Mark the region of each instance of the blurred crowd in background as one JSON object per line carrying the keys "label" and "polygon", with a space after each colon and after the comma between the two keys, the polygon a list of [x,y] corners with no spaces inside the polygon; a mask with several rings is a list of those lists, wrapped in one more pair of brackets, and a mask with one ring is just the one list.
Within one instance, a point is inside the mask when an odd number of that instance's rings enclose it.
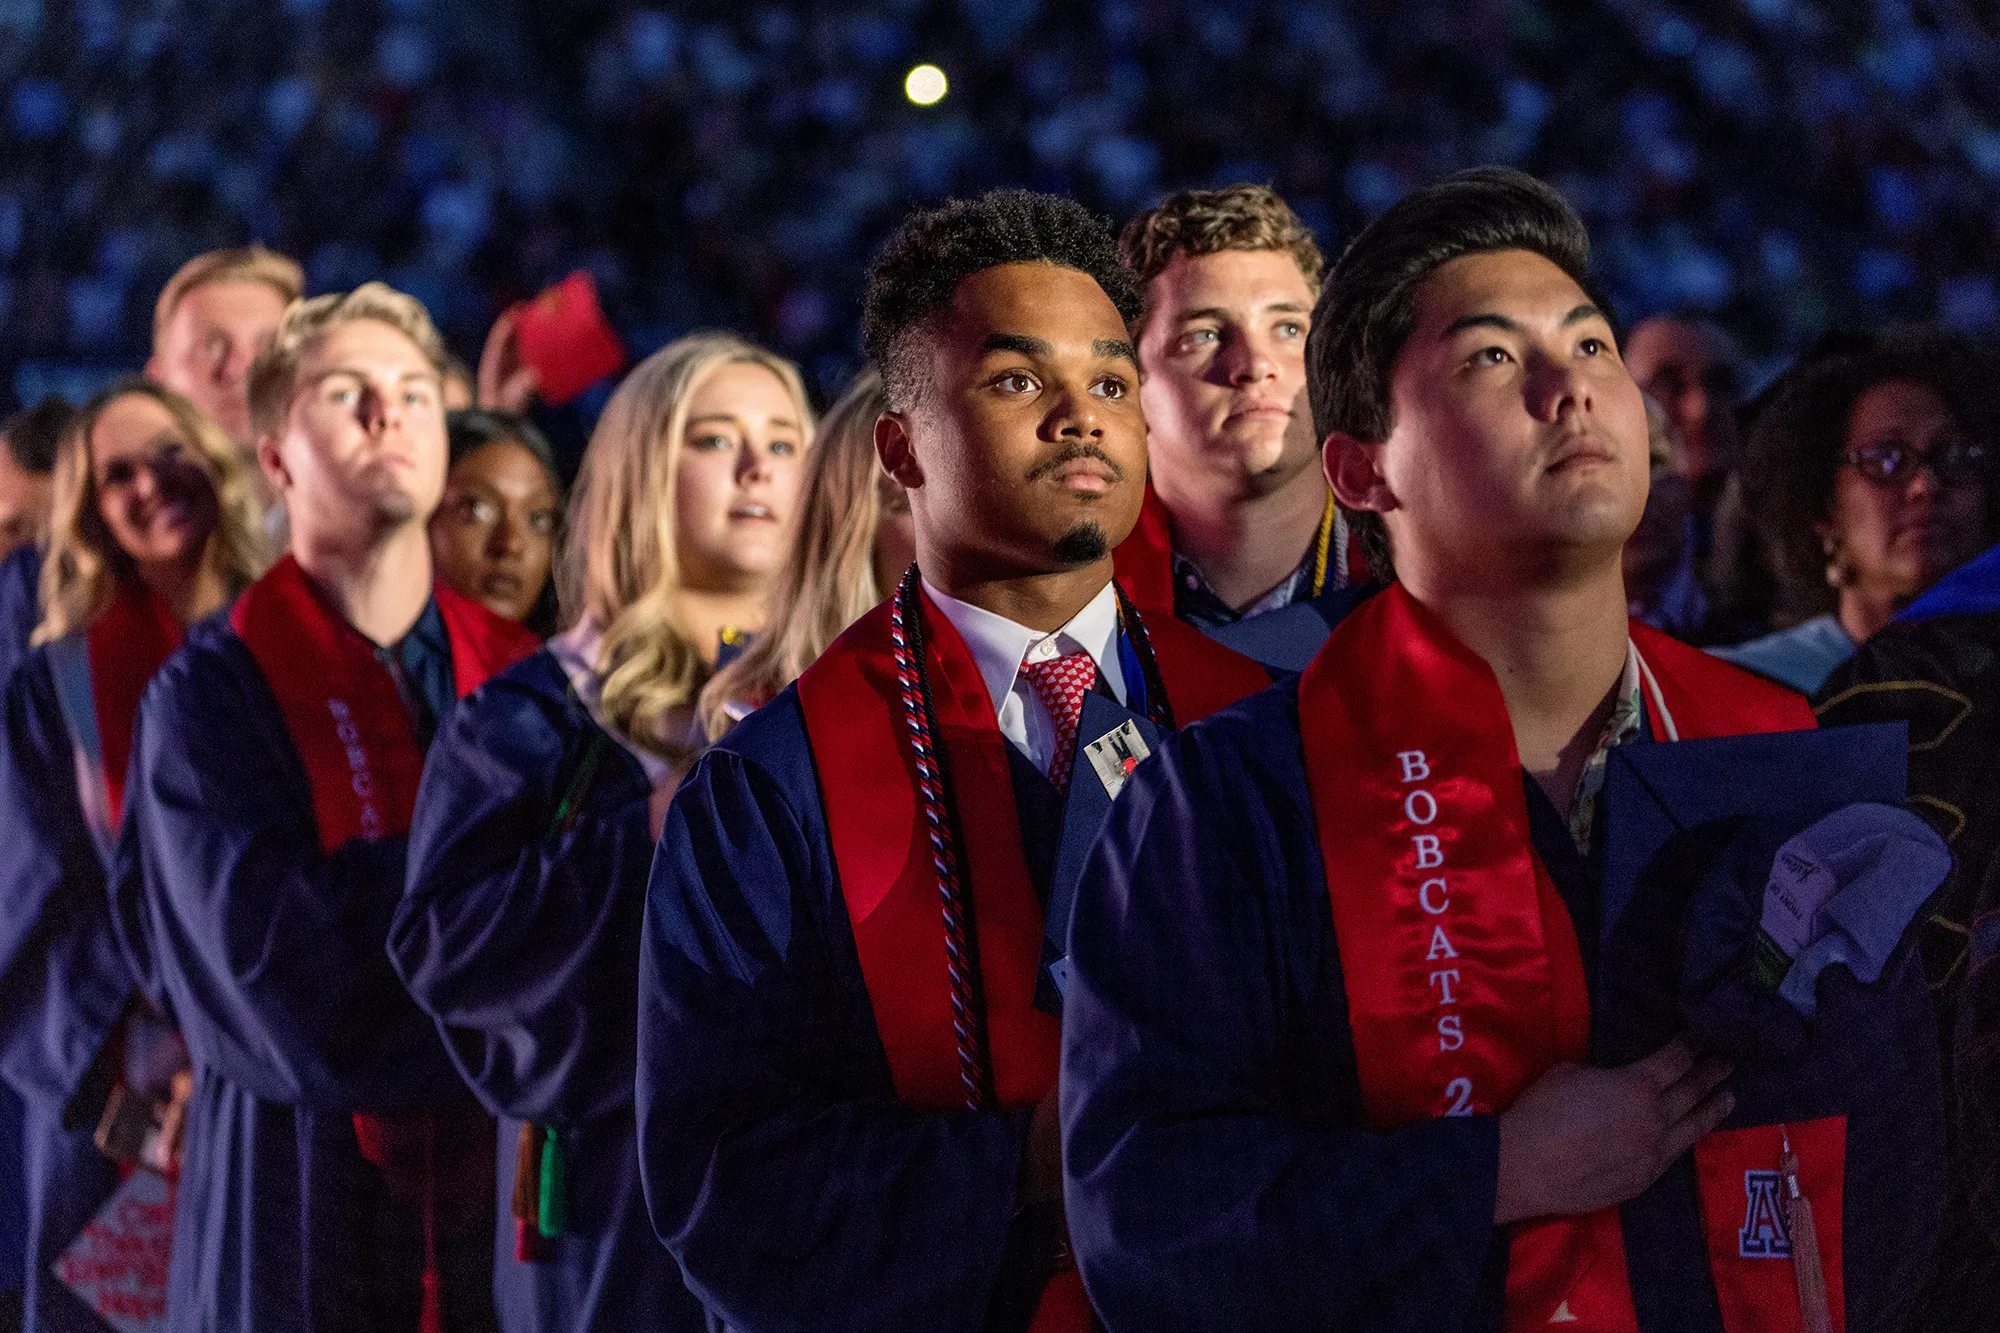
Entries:
{"label": "blurred crowd in background", "polygon": [[[753,711],[800,707],[786,688],[866,613],[899,680],[896,745],[940,729],[901,618],[950,555],[926,541],[988,542],[993,503],[922,502],[904,358],[963,284],[1002,269],[1096,287],[1091,356],[1114,361],[1121,326],[1144,377],[1076,380],[1126,416],[1136,519],[1086,556],[1111,645],[1181,639],[1204,673],[1266,682],[1298,668],[1393,571],[1381,514],[1324,484],[1316,446],[1376,446],[1371,422],[1326,414],[1328,387],[1395,369],[1310,349],[1349,299],[1324,266],[1390,205],[1473,164],[1517,165],[1470,187],[1529,197],[1589,244],[1489,247],[1563,273],[1564,336],[1609,301],[1622,365],[1647,397],[1649,495],[1615,581],[1633,618],[1816,700],[1826,725],[1889,720],[1909,728],[1910,797],[1940,844],[1917,944],[1951,1081],[1950,1199],[1904,1154],[1868,1187],[1930,1209],[1942,1231],[1866,1252],[1910,1272],[1854,1282],[1908,1298],[1937,1251],[1916,1327],[1978,1328],[2000,1283],[2000,1034],[2000,342],[2000,26],[1967,0],[1353,0],[896,0],[642,7],[616,0],[0,0],[0,824],[24,853],[0,873],[0,1173],[34,1187],[0,1199],[0,1330],[97,1329],[68,1261],[133,1161],[174,1176],[181,1133],[208,1156],[146,1253],[188,1311],[236,1281],[243,1308],[204,1324],[263,1331],[350,1243],[393,1328],[482,1328],[488,1287],[509,1329],[622,1305],[647,1328],[738,1296],[697,1271],[709,1258],[638,1177],[647,1074],[631,1067],[640,921],[656,847],[709,846],[668,819],[688,766]],[[1006,649],[991,714],[1049,724],[1014,746],[1020,823],[1050,854],[1020,957],[1066,935],[1052,890],[1072,759],[1091,753],[1109,802],[1142,757],[1078,730],[1093,681],[1171,731],[1167,659],[1077,651],[1070,626]],[[446,1099],[399,1126],[416,1062],[373,1088],[266,1092],[203,1054],[203,995],[300,1044],[401,1052],[376,1015],[399,1015]],[[590,1014],[593,1069],[562,1055],[471,1111],[431,1023],[470,1086],[464,1032],[514,1053],[553,1014]],[[343,909],[344,937],[262,928],[269,903],[310,900],[334,864],[413,922],[448,900],[480,928],[424,934]],[[1019,1178],[1059,1224],[1065,1187],[1052,1081],[1038,1093]],[[1594,765],[1665,698],[1627,640]],[[228,639],[246,679],[300,682],[298,715],[237,707],[204,645]],[[350,1185],[375,1218],[353,1234],[301,1227],[299,1258],[265,1240]],[[1577,775],[1552,824],[1561,857],[1590,853],[1597,790]],[[1806,705],[1653,635],[1687,669],[1806,720]],[[332,664],[375,692],[386,767],[372,768]],[[1021,514],[1046,515],[1051,468],[1120,464],[1080,446],[1022,471]],[[1033,1237],[1032,1290],[1059,1272],[1092,1318],[1060,1224]],[[409,778],[391,799],[416,851],[383,856],[371,772]],[[954,964],[946,1074],[982,1081]],[[763,845],[731,826],[707,875],[750,883]],[[290,1161],[293,1104],[339,1128],[325,1159]],[[377,625],[326,599],[343,570],[363,612],[385,587],[411,605]],[[674,1048],[693,1098],[759,1100]],[[953,852],[935,852],[943,940],[960,941]],[[721,1249],[767,1222],[766,1194],[700,1189],[751,1218]],[[928,838],[961,824],[934,776],[921,793]],[[490,1013],[451,1012],[453,976],[495,986]],[[537,948],[493,962],[500,903]],[[523,657],[474,721],[457,696]],[[285,627],[320,627],[354,662],[309,653]],[[255,769],[299,775],[353,830]],[[996,324],[983,352],[1056,345]],[[930,1226],[869,1183],[840,1193]],[[1028,284],[1007,299],[1042,316],[1060,303]],[[825,790],[880,791],[859,762]],[[1511,541],[1497,519],[1462,570]],[[283,877],[235,847],[296,855]],[[349,1004],[345,957],[378,989]],[[1598,368],[1602,330],[1565,346]],[[576,912],[572,880],[617,909]],[[762,1031],[821,1030],[780,1013]]]}
{"label": "blurred crowd in background", "polygon": [[[0,400],[82,389],[143,357],[154,295],[188,254],[254,238],[303,260],[311,292],[382,277],[425,301],[458,353],[471,361],[496,313],[577,267],[589,268],[636,356],[698,326],[736,327],[798,360],[822,402],[861,364],[854,332],[864,260],[911,204],[1013,182],[1072,196],[1121,218],[1175,188],[1252,180],[1273,183],[1331,250],[1411,187],[1470,164],[1512,162],[1557,184],[1591,224],[1600,275],[1624,320],[1671,308],[1713,315],[1743,343],[1752,386],[1828,330],[1923,319],[1978,333],[2000,324],[1992,248],[2000,229],[2000,34],[1964,0],[1868,0],[1824,7],[1787,0],[1380,0],[1338,5],[1272,0],[885,0],[812,6],[441,0],[0,0]],[[904,71],[921,60],[945,70],[951,91],[928,108],[904,99]]]}

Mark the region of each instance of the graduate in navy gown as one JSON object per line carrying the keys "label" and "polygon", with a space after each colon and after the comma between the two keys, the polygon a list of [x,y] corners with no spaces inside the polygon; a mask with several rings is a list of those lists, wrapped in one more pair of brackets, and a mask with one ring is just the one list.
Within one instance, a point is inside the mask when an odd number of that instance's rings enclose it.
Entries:
{"label": "graduate in navy gown", "polygon": [[290,512],[290,553],[237,599],[226,617],[199,626],[147,689],[136,728],[128,817],[143,871],[143,946],[190,1050],[193,1072],[167,1317],[176,1330],[476,1329],[491,1326],[491,1124],[460,1083],[433,1025],[403,991],[383,947],[403,882],[405,840],[426,744],[460,697],[535,648],[531,634],[433,583],[424,523],[441,494],[446,451],[441,382],[444,349],[420,304],[377,283],[294,305],[250,378],[261,462]]}
{"label": "graduate in navy gown", "polygon": [[1149,429],[1149,489],[1139,524],[1117,553],[1118,577],[1142,609],[1161,608],[1265,664],[1296,671],[1310,659],[1333,624],[1366,594],[1350,587],[1348,529],[1324,477],[1307,404],[1304,347],[1325,261],[1311,233],[1281,197],[1265,186],[1248,184],[1178,193],[1127,221],[1120,252],[1140,279],[1143,309],[1131,332],[1144,373],[1143,401]]}
{"label": "graduate in navy gown", "polygon": [[119,833],[134,715],[145,683],[183,640],[184,626],[220,608],[270,562],[252,480],[230,441],[186,399],[144,381],[122,381],[86,405],[66,439],[57,469],[56,518],[48,559],[47,610],[29,653],[4,690],[4,751],[0,751],[0,825],[10,830],[10,854],[0,865],[0,1072],[28,1111],[23,1139],[31,1260],[28,1265],[24,1325],[29,1329],[106,1329],[51,1273],[51,1266],[104,1202],[118,1176],[92,1137],[110,1097],[166,1101],[183,1057],[171,1025],[136,997],[134,977],[118,947],[107,884]]}
{"label": "graduate in navy gown", "polygon": [[[61,399],[51,398],[0,428],[6,447],[0,454],[0,637],[0,683],[4,683],[26,648],[39,614],[38,589],[42,542],[46,540],[52,469],[60,420],[70,409]],[[0,1188],[0,1318],[21,1299],[19,1293],[23,1254],[25,1197],[22,1189]],[[0,1079],[0,1181],[24,1181],[20,1145],[23,1110],[16,1095]],[[21,437],[23,419],[37,423],[28,440]],[[44,421],[54,423],[53,432],[39,429]]]}
{"label": "graduate in navy gown", "polygon": [[865,615],[778,698],[743,721],[701,759],[672,805],[649,887],[640,970],[638,1110],[642,1175],[653,1222],[696,1294],[729,1329],[1087,1330],[1092,1318],[1063,1243],[1055,1134],[1057,1023],[1070,886],[1114,787],[1165,731],[1257,689],[1269,674],[1167,617],[1142,619],[1112,581],[1110,551],[1130,530],[1142,498],[1145,457],[1136,365],[1124,326],[1137,297],[1103,223],[1070,201],[1008,190],[911,218],[870,273],[865,331],[888,394],[874,437],[885,467],[910,492],[918,557],[888,602]]}
{"label": "graduate in navy gown", "polygon": [[756,629],[766,586],[786,555],[813,421],[804,388],[792,364],[727,334],[701,334],[672,343],[637,366],[611,398],[581,464],[561,580],[569,630],[473,695],[442,730],[428,757],[412,828],[407,894],[391,926],[390,953],[413,996],[436,1019],[467,1082],[500,1120],[495,1297],[505,1333],[704,1328],[705,1318],[650,1224],[640,1186],[633,1106],[639,928],[647,878],[666,803],[693,756],[690,706],[721,645],[714,632],[698,638],[683,627],[705,615]]}
{"label": "graduate in navy gown", "polygon": [[[1363,232],[1327,279],[1308,352],[1330,479],[1392,585],[1348,615],[1302,675],[1175,737],[1131,779],[1084,873],[1072,929],[1062,1060],[1064,1156],[1073,1244],[1089,1291],[1110,1330],[1307,1330],[1792,1330],[1835,1327],[1807,1315],[1821,1289],[1852,1328],[1896,1329],[1938,1220],[1940,1106],[1932,1034],[1913,968],[1897,973],[1911,1028],[1852,1054],[1869,1078],[1839,1089],[1844,1114],[1777,1125],[1735,1112],[1729,1067],[1668,1032],[1594,1068],[1603,838],[1598,796],[1616,746],[1811,728],[1806,702],[1628,620],[1619,555],[1644,506],[1648,465],[1644,409],[1604,314],[1586,292],[1584,228],[1561,196],[1521,173],[1490,169],[1453,178],[1407,198]],[[1775,1214],[1794,1182],[1821,1222],[1819,1249]],[[1870,1116],[1907,1092],[1911,1114],[1900,1116]],[[1644,1217],[1618,1207],[1646,1194]]]}

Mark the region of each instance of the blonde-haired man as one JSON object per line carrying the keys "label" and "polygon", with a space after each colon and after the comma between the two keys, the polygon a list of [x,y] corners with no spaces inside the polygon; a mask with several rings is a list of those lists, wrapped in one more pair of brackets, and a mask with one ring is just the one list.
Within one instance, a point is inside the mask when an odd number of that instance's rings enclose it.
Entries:
{"label": "blonde-haired man", "polygon": [[1310,230],[1275,191],[1246,183],[1221,189],[1184,191],[1128,221],[1119,242],[1123,257],[1140,279],[1144,306],[1132,330],[1144,376],[1141,396],[1149,429],[1150,495],[1140,528],[1120,553],[1120,576],[1140,602],[1169,602],[1176,616],[1273,666],[1301,667],[1352,600],[1345,589],[1345,529],[1323,476],[1306,398],[1305,343],[1325,261]]}
{"label": "blonde-haired man", "polygon": [[435,1029],[404,992],[385,952],[388,919],[402,889],[405,841],[424,751],[440,716],[462,695],[536,646],[528,633],[434,584],[425,524],[442,491],[446,454],[441,344],[421,304],[376,282],[350,292],[292,304],[246,378],[259,462],[291,514],[290,554],[242,595],[225,621],[201,626],[154,680],[139,714],[129,818],[143,870],[143,935],[153,943],[159,978],[187,1038],[196,1077],[178,1205],[167,1320],[179,1330],[488,1328],[491,1324],[492,1128],[463,1089]]}
{"label": "blonde-haired man", "polygon": [[253,446],[247,400],[247,375],[255,356],[272,338],[286,309],[303,295],[304,277],[298,262],[255,243],[245,247],[210,251],[188,260],[164,286],[155,307],[152,352],[145,369],[148,377],[189,397],[248,452]]}

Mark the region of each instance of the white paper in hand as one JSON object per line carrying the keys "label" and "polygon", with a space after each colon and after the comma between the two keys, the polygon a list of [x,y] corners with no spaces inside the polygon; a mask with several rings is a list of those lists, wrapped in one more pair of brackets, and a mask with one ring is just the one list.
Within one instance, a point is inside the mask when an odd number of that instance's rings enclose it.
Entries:
{"label": "white paper in hand", "polygon": [[90,1223],[53,1264],[55,1275],[106,1323],[121,1333],[165,1333],[167,1283],[174,1215],[174,1184],[153,1171],[140,1169],[123,1182]]}

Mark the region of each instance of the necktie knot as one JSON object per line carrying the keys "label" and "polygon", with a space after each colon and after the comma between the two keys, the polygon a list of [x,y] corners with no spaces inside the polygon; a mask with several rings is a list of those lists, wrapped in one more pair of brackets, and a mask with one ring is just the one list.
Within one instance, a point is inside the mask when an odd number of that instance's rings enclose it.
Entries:
{"label": "necktie knot", "polygon": [[1073,764],[1075,743],[1085,697],[1095,685],[1098,673],[1095,662],[1087,652],[1078,651],[1041,661],[1023,661],[1021,673],[1049,715],[1054,727],[1054,749],[1047,766],[1047,776],[1058,789],[1066,792]]}

